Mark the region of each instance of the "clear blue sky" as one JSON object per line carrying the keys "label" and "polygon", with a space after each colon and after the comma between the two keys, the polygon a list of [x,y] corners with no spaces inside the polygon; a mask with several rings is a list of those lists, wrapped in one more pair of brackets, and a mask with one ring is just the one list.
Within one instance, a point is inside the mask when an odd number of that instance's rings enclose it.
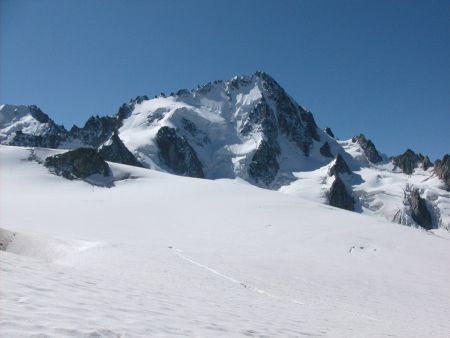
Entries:
{"label": "clear blue sky", "polygon": [[0,0],[0,103],[36,104],[58,122],[70,127],[73,123],[82,124],[92,114],[114,114],[121,104],[138,95],[174,91],[217,79],[228,79],[237,74],[248,74],[260,69],[269,73],[301,104],[310,109],[321,127],[330,126],[338,137],[344,140],[361,131],[374,141],[377,147],[389,155],[399,154],[409,147],[429,155],[433,160],[450,151],[450,1],[414,0],[370,1],[316,1],[310,0],[276,1],[184,1],[38,0]]}

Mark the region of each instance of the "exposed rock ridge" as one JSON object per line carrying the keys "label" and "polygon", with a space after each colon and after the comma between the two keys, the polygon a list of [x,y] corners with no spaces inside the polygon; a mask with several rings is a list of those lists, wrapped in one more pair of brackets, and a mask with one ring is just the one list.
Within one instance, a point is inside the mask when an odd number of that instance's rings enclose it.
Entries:
{"label": "exposed rock ridge", "polygon": [[375,146],[371,140],[366,138],[363,134],[359,134],[361,135],[355,136],[352,138],[352,142],[356,142],[359,144],[368,160],[373,163],[378,163],[382,161],[383,160],[381,156]]}
{"label": "exposed rock ridge", "polygon": [[428,157],[421,154],[417,154],[413,151],[411,149],[407,149],[404,153],[398,156],[392,158],[392,163],[393,161],[394,166],[400,168],[405,174],[410,175],[412,174],[414,170],[420,166],[425,170],[432,166],[432,164]]}
{"label": "exposed rock ridge", "polygon": [[205,177],[201,163],[196,154],[195,151],[185,138],[178,136],[175,129],[165,126],[160,128],[155,139],[159,149],[159,155],[162,161],[176,174],[186,176],[201,178]]}
{"label": "exposed rock ridge", "polygon": [[354,211],[354,199],[348,191],[345,184],[340,177],[339,174],[335,174],[335,179],[330,189],[328,199],[329,197],[329,204],[332,206],[350,211]]}
{"label": "exposed rock ridge", "polygon": [[80,148],[57,155],[50,156],[45,159],[44,165],[57,175],[62,176],[70,180],[77,179],[86,179],[93,175],[99,175],[105,177],[110,176],[111,172],[108,165],[98,153],[95,149],[89,148]]}
{"label": "exposed rock ridge", "polygon": [[349,174],[349,176],[352,172],[343,158],[339,153],[336,157],[334,164],[332,166],[329,171],[329,176],[336,176],[336,174]]}
{"label": "exposed rock ridge", "polygon": [[326,140],[325,142],[321,147],[319,150],[321,155],[325,157],[334,157],[332,153],[328,142]]}
{"label": "exposed rock ridge", "polygon": [[142,165],[123,143],[119,137],[117,132],[114,132],[112,136],[103,144],[99,147],[98,151],[100,155],[104,160],[119,163],[140,167],[142,167]]}

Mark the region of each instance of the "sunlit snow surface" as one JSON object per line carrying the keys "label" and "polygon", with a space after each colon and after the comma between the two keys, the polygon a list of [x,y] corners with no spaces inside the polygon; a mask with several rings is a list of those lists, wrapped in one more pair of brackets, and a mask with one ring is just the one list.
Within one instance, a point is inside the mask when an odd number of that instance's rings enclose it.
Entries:
{"label": "sunlit snow surface", "polygon": [[[110,164],[117,178],[132,177],[116,181],[114,188],[99,188],[80,181],[69,181],[51,174],[39,163],[27,160],[31,151],[25,148],[0,146],[0,222],[3,236],[11,240],[6,252],[0,251],[0,332],[2,337],[60,337],[65,336],[88,337],[235,337],[239,336],[274,337],[448,337],[450,333],[450,236],[444,230],[433,233],[381,221],[278,192],[260,189],[239,180],[203,180],[180,177],[146,169]],[[36,150],[37,157],[44,157],[55,151]]]}
{"label": "sunlit snow surface", "polygon": [[[392,162],[383,162],[379,165],[368,162],[358,144],[349,141],[338,141],[343,148],[351,157],[351,167],[353,171],[353,175],[341,175],[342,179],[351,187],[356,206],[356,211],[382,220],[393,221],[397,213],[405,212],[405,190],[408,185],[420,190],[421,196],[427,200],[427,207],[431,214],[436,227],[450,229],[450,192],[446,191],[443,181],[433,174],[433,166],[426,171],[421,168],[415,168],[413,175],[404,174],[400,169],[394,167]],[[279,191],[291,195],[322,203],[328,204],[327,194],[334,179],[327,174],[334,161],[329,164],[312,171],[296,172],[292,173],[296,180],[280,188]],[[409,218],[409,225],[416,225],[413,220]]]}

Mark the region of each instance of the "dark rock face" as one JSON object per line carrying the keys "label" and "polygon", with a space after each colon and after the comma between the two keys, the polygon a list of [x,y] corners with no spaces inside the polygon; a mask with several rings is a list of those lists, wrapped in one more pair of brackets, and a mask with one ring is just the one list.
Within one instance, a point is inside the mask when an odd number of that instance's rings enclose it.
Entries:
{"label": "dark rock face", "polygon": [[279,131],[286,136],[288,140],[293,142],[308,156],[313,143],[313,140],[320,141],[320,138],[317,132],[317,126],[311,112],[307,111],[297,104],[272,77],[263,72],[257,72],[256,75],[260,77],[266,96],[275,103],[276,109],[276,119]]}
{"label": "dark rock face", "polygon": [[190,95],[190,91],[186,89],[182,89],[178,90],[175,94],[177,96],[186,96]]}
{"label": "dark rock face", "polygon": [[279,144],[277,140],[278,134],[277,121],[275,113],[264,97],[263,97],[254,109],[247,116],[240,131],[242,135],[246,136],[247,135],[254,131],[262,131],[266,138],[260,144],[253,156],[248,171],[249,176],[254,179],[257,184],[267,187],[275,178],[279,169],[277,158],[280,152]]}
{"label": "dark rock face", "polygon": [[352,172],[349,168],[347,164],[340,154],[338,154],[335,161],[334,165],[330,168],[329,172],[329,176],[339,176],[336,174],[351,174]]}
{"label": "dark rock face", "polygon": [[330,137],[335,138],[334,134],[331,129],[332,128],[326,127],[324,130],[324,132],[330,136]]}
{"label": "dark rock face", "polygon": [[23,133],[22,131],[17,131],[14,136],[12,140],[9,144],[15,146],[36,147],[53,148],[57,148],[60,144],[60,143],[66,139],[66,134],[57,132],[53,133],[54,132],[49,132],[43,135],[35,135]]}
{"label": "dark rock face", "polygon": [[28,107],[32,116],[38,121],[41,123],[48,123],[53,122],[49,117],[48,115],[43,112],[40,108],[35,105],[30,105]]}
{"label": "dark rock face", "polygon": [[132,106],[128,104],[124,103],[119,109],[117,113],[117,116],[118,124],[121,125],[123,121],[124,120],[130,116],[133,110],[133,106]]}
{"label": "dark rock face", "polygon": [[298,107],[302,109],[301,116],[303,120],[306,124],[306,128],[305,135],[308,137],[320,142],[320,138],[317,131],[317,125],[311,112],[303,110],[299,105]]}
{"label": "dark rock face", "polygon": [[329,142],[325,142],[321,147],[319,150],[321,155],[325,157],[333,157],[333,154],[331,152],[330,147],[328,143]]}
{"label": "dark rock face", "polygon": [[446,154],[442,159],[443,160],[437,160],[435,163],[434,168],[434,172],[439,178],[443,180],[447,187],[447,190],[450,190],[450,155]]}
{"label": "dark rock face", "polygon": [[135,166],[142,167],[140,163],[132,153],[128,149],[123,143],[116,132],[114,132],[110,139],[104,144],[99,148],[98,152],[104,160],[119,163]]}
{"label": "dark rock face", "polygon": [[433,228],[431,215],[427,207],[424,199],[420,197],[419,191],[417,189],[413,189],[410,194],[411,215],[414,221],[422,227],[428,230]]}
{"label": "dark rock face", "polygon": [[366,138],[363,134],[358,135],[360,136],[356,136],[352,138],[352,142],[356,142],[360,145],[363,150],[365,155],[370,162],[374,163],[378,163],[382,161],[382,157],[381,157],[372,141],[367,139]]}
{"label": "dark rock face", "polygon": [[204,178],[204,175],[201,162],[199,160],[194,150],[190,145],[185,138],[178,136],[174,128],[163,127],[159,129],[156,138],[156,142],[159,148],[159,155],[166,165],[173,170],[173,172],[179,175],[202,178]]}
{"label": "dark rock face", "polygon": [[350,211],[354,211],[354,201],[352,197],[348,191],[344,183],[337,174],[329,192],[329,204],[332,206]]}
{"label": "dark rock face", "polygon": [[54,173],[60,176],[62,176],[70,180],[79,178],[84,179],[92,175],[97,174],[105,177],[110,175],[110,169],[108,165],[98,153],[96,150],[89,148],[79,148],[65,153],[52,156],[46,158],[44,164],[48,168]]}
{"label": "dark rock face", "polygon": [[392,161],[395,166],[400,168],[405,174],[410,175],[413,173],[414,169],[418,167],[420,163],[425,171],[431,166],[431,162],[428,157],[421,154],[417,154],[413,151],[411,149],[407,149],[403,154],[392,158]]}
{"label": "dark rock face", "polygon": [[262,128],[262,131],[267,138],[270,143],[275,142],[278,135],[277,123],[275,114],[266,100],[263,97],[260,102],[256,106],[248,115],[244,121],[240,133],[245,136],[250,134],[252,131],[256,131]]}
{"label": "dark rock face", "polygon": [[408,148],[402,155],[397,156],[392,159],[393,163],[395,166],[400,168],[404,173],[409,175],[413,173],[414,169],[418,166],[419,159],[418,155]]}
{"label": "dark rock face", "polygon": [[267,141],[263,140],[260,144],[257,150],[254,154],[251,162],[249,166],[248,172],[249,176],[253,178],[257,184],[261,184],[267,186],[274,180],[279,169],[279,164],[277,160],[277,155],[281,152],[277,144],[271,144]]}
{"label": "dark rock face", "polygon": [[74,138],[79,140],[85,144],[93,147],[97,147],[99,146],[111,137],[111,136],[117,129],[117,121],[115,117],[109,116],[105,116],[99,117],[98,115],[90,117],[82,128],[76,126],[72,127],[69,133],[70,137]]}
{"label": "dark rock face", "polygon": [[429,168],[433,166],[433,164],[430,160],[428,156],[424,156],[422,160],[421,161],[422,167],[424,171],[425,169],[425,171],[429,169]]}

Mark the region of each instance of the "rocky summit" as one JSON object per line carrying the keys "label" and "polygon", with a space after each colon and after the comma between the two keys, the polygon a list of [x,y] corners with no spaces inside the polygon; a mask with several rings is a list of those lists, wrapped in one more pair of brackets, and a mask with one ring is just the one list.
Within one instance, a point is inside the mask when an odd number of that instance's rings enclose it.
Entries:
{"label": "rocky summit", "polygon": [[[69,179],[86,177],[93,174],[108,175],[107,161],[142,167],[183,176],[211,179],[242,179],[254,185],[377,217],[383,217],[393,222],[427,228],[450,228],[450,168],[450,154],[432,164],[428,157],[409,149],[401,155],[389,157],[379,151],[372,140],[361,133],[349,140],[340,140],[329,127],[319,128],[312,113],[293,99],[275,79],[265,72],[259,71],[250,75],[236,76],[229,80],[220,80],[200,85],[191,90],[181,89],[168,95],[162,93],[152,98],[146,95],[138,96],[121,105],[115,114],[90,117],[82,127],[74,126],[69,130],[57,124],[45,113],[36,106],[0,105],[0,142],[5,145],[39,148],[50,148],[70,151],[44,161],[52,171]],[[406,187],[411,187],[411,193],[405,198]]]}
{"label": "rocky summit", "polygon": [[395,166],[399,168],[406,174],[411,175],[415,169],[421,166],[425,171],[432,166],[432,164],[428,157],[421,154],[417,154],[409,148],[402,154],[398,156],[392,157],[392,161]]}

